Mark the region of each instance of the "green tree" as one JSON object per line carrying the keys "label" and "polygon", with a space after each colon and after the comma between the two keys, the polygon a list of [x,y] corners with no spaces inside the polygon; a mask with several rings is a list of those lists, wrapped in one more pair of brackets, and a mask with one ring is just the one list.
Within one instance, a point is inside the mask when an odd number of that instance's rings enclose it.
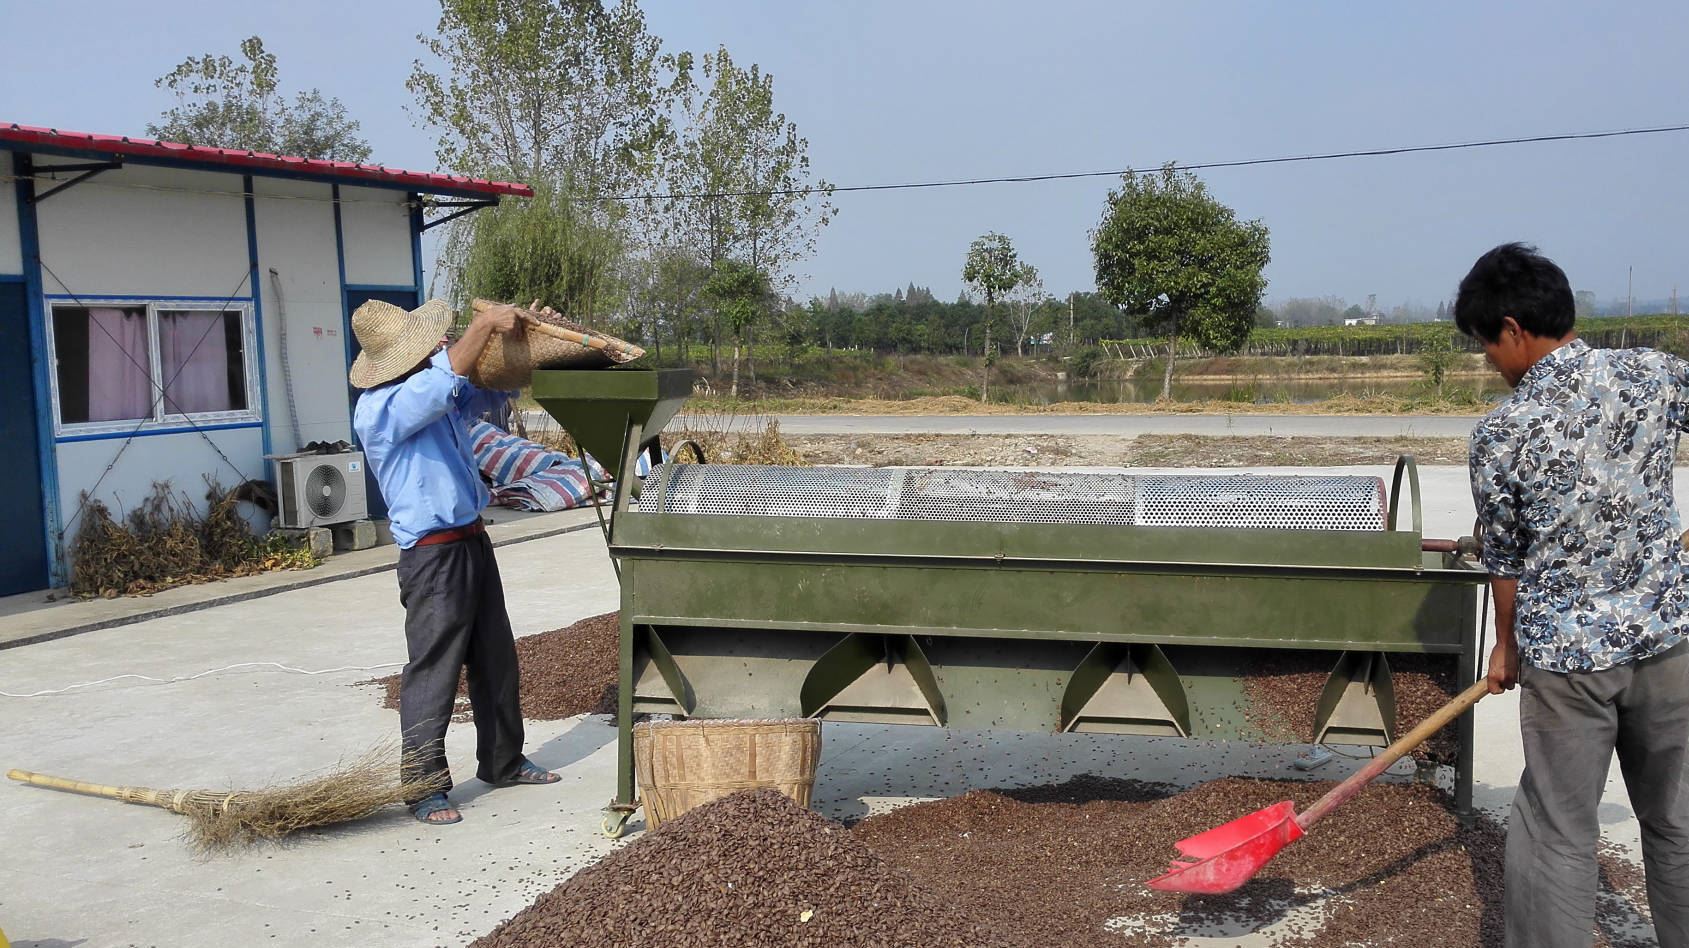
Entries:
{"label": "green tree", "polygon": [[1421,338],[1419,361],[1426,378],[1434,387],[1439,400],[1443,399],[1446,379],[1457,363],[1460,355],[1453,344],[1453,332],[1447,324],[1434,324],[1426,328]]}
{"label": "green tree", "polygon": [[1246,342],[1266,284],[1262,271],[1270,258],[1268,229],[1259,221],[1238,222],[1232,210],[1211,196],[1201,180],[1169,163],[1157,173],[1124,173],[1120,190],[1110,190],[1102,219],[1092,235],[1097,288],[1112,304],[1146,314],[1149,327],[1169,337],[1162,398],[1169,398],[1177,345],[1181,334],[1190,336],[1202,347],[1233,352]]}
{"label": "green tree", "polygon": [[342,161],[366,162],[371,148],[359,135],[360,127],[337,98],[327,98],[316,88],[297,94],[291,103],[279,93],[277,59],[265,49],[261,38],[253,35],[240,43],[241,63],[226,55],[207,54],[186,59],[154,84],[174,93],[178,106],[163,113],[159,122],[147,126],[148,134],[160,139],[209,146]]}
{"label": "green tree", "polygon": [[716,262],[702,290],[726,323],[734,338],[732,379],[730,397],[737,398],[741,357],[746,334],[768,304],[770,293],[770,282],[767,273],[744,261],[728,258]]}
{"label": "green tree", "polygon": [[665,54],[634,0],[625,0],[608,7],[599,0],[441,0],[441,16],[434,35],[417,37],[436,64],[415,61],[407,86],[417,102],[416,118],[439,133],[436,155],[440,165],[460,173],[512,175],[522,179],[562,175],[585,198],[623,192],[648,179],[661,146],[673,132],[668,115],[675,96],[689,84],[690,54]]}
{"label": "green tree", "polygon": [[1011,241],[1005,236],[991,231],[972,242],[962,272],[963,281],[984,297],[985,308],[983,333],[981,402],[988,401],[990,369],[995,359],[991,341],[991,332],[996,302],[1016,288],[1024,277],[1025,272]]}
{"label": "green tree", "polygon": [[[690,82],[689,54],[664,54],[634,0],[607,6],[600,0],[441,0],[441,14],[434,35],[418,36],[426,55],[414,63],[407,85],[415,100],[414,118],[437,132],[436,160],[444,167],[463,174],[512,177],[544,187],[548,193],[530,226],[572,235],[558,246],[537,249],[499,240],[492,249],[473,248],[478,236],[502,234],[501,227],[481,228],[476,215],[452,225],[440,261],[449,281],[465,277],[472,255],[494,272],[522,272],[536,256],[546,258],[545,272],[572,273],[570,297],[541,297],[575,319],[589,322],[608,310],[609,291],[635,238],[626,206],[600,198],[627,193],[651,181],[660,151],[673,134],[670,116],[676,95]],[[512,253],[520,259],[491,264],[492,253]]]}
{"label": "green tree", "polygon": [[679,364],[687,364],[690,346],[697,328],[696,314],[701,307],[703,287],[710,274],[709,268],[701,263],[691,248],[658,245],[645,254],[626,261],[626,281],[628,291],[624,296],[624,304],[628,307],[627,322],[643,327],[653,347],[653,358],[659,364],[663,363],[662,340],[665,330],[673,340]]}
{"label": "green tree", "polygon": [[1024,357],[1024,345],[1030,334],[1034,316],[1038,306],[1044,302],[1046,297],[1043,283],[1036,268],[1031,264],[1022,262],[1015,286],[1007,295],[1011,325],[1016,334],[1016,357]]}
{"label": "green tree", "polygon": [[[701,60],[701,72],[709,87],[701,96],[691,87],[682,100],[687,125],[664,156],[662,173],[667,192],[683,196],[649,202],[666,242],[694,246],[708,266],[734,256],[767,275],[775,287],[787,287],[793,264],[812,253],[820,230],[832,219],[831,185],[813,178],[805,139],[799,135],[796,124],[775,108],[774,78],[754,63],[747,70],[737,65],[724,47]],[[712,364],[718,359],[719,344],[712,347]]]}

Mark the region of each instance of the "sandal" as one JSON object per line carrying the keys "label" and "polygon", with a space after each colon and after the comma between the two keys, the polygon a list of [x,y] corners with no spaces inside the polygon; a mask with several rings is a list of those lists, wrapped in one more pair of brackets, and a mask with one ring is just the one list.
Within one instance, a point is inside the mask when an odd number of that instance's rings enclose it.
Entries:
{"label": "sandal", "polygon": [[[410,810],[414,818],[423,823],[431,825],[449,825],[461,822],[462,818],[445,793],[436,793],[410,806]],[[449,818],[434,819],[434,815],[450,810],[454,814]]]}
{"label": "sandal", "polygon": [[517,770],[515,776],[504,781],[499,782],[496,786],[503,787],[518,785],[539,785],[559,782],[561,778],[558,774],[544,770],[529,760],[524,758]]}

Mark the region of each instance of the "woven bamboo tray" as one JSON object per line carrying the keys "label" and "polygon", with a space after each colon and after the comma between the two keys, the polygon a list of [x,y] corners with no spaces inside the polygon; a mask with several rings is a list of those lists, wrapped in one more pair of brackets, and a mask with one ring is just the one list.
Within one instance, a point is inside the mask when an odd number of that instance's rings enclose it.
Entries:
{"label": "woven bamboo tray", "polygon": [[641,723],[633,727],[635,765],[649,829],[696,807],[744,789],[773,788],[808,809],[821,748],[820,721],[803,719],[772,721],[681,721]]}
{"label": "woven bamboo tray", "polygon": [[[600,368],[631,361],[644,355],[643,348],[615,337],[589,331],[551,313],[518,307],[518,328],[513,332],[493,335],[471,372],[470,379],[479,387],[491,390],[510,390],[527,386],[535,369],[576,368]],[[472,305],[476,313],[499,304],[477,298]]]}

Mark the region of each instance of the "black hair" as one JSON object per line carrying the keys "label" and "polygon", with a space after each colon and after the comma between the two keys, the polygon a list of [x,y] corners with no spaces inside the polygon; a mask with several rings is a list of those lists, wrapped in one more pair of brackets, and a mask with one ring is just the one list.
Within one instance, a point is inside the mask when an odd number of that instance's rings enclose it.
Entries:
{"label": "black hair", "polygon": [[1574,296],[1565,273],[1533,246],[1521,243],[1509,243],[1495,247],[1481,256],[1460,283],[1453,310],[1454,322],[1461,333],[1491,343],[1500,337],[1504,317],[1513,317],[1524,331],[1540,337],[1560,339],[1572,331],[1575,315]]}

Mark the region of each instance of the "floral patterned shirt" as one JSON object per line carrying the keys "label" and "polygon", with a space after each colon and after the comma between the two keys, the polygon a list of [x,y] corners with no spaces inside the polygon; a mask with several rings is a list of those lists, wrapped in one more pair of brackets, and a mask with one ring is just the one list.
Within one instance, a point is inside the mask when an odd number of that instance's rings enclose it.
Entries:
{"label": "floral patterned shirt", "polygon": [[1689,629],[1689,578],[1673,496],[1672,467],[1681,433],[1689,423],[1689,362],[1650,349],[1597,350],[1576,339],[1546,355],[1526,372],[1512,395],[1478,423],[1470,440],[1470,470],[1486,568],[1495,576],[1519,578],[1515,626],[1523,663],[1557,672],[1597,671],[1653,655],[1678,643]]}

